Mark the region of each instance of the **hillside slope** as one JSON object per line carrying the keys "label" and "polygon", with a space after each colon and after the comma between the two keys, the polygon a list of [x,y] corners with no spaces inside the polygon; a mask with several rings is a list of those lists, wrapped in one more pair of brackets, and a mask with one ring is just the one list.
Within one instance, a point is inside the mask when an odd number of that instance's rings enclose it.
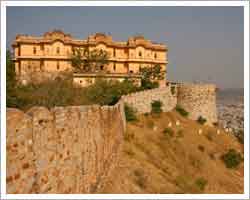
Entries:
{"label": "hillside slope", "polygon": [[[184,118],[174,111],[169,113],[162,113],[161,116],[141,115],[138,121],[127,124],[127,133],[120,158],[118,166],[101,193],[168,193],[243,193],[243,162],[235,169],[228,169],[220,158],[222,154],[226,152],[231,148],[235,149],[243,154],[243,146],[232,136],[222,131],[218,133],[216,128],[201,125],[196,122]],[[173,133],[164,133],[164,130],[168,125],[171,121]],[[176,126],[176,121],[180,122],[180,126]],[[199,133],[199,129],[202,129],[202,133]]]}

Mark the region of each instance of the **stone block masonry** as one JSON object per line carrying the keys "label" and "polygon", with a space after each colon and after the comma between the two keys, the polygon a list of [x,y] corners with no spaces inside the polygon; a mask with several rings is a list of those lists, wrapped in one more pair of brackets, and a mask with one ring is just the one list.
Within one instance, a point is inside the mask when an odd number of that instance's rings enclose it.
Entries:
{"label": "stone block masonry", "polygon": [[96,105],[92,106],[60,107],[56,107],[50,110],[43,107],[34,107],[25,113],[16,109],[7,109],[7,193],[13,194],[14,193],[97,193],[104,183],[106,178],[115,166],[120,146],[122,142],[125,129],[125,120],[122,101],[114,106],[105,106],[101,107]]}
{"label": "stone block masonry", "polygon": [[122,100],[129,105],[136,109],[137,113],[139,114],[146,113],[150,113],[151,111],[151,103],[158,100],[162,102],[162,108],[163,112],[167,112],[173,110],[175,107],[177,103],[177,93],[176,86],[173,85],[173,86],[157,88],[149,90],[142,91],[134,93],[124,96],[122,96]]}
{"label": "stone block masonry", "polygon": [[183,108],[189,112],[189,118],[193,120],[196,120],[201,116],[207,119],[207,124],[211,125],[216,122],[218,121],[216,103],[216,86],[212,84],[189,84],[185,83],[187,84],[179,84],[178,87],[177,103]]}
{"label": "stone block masonry", "polygon": [[177,104],[189,112],[189,118],[193,120],[197,120],[199,116],[206,118],[207,124],[211,125],[213,123],[218,121],[217,117],[216,98],[216,86],[212,84],[201,84],[181,83],[183,84],[177,83],[179,84],[170,84],[167,86],[160,88],[152,89],[130,94],[122,97],[122,100],[127,104],[131,106],[136,110],[138,114],[147,113],[151,112],[151,104],[154,100],[158,100],[162,102],[163,106],[162,107],[163,112],[167,112],[173,110]]}

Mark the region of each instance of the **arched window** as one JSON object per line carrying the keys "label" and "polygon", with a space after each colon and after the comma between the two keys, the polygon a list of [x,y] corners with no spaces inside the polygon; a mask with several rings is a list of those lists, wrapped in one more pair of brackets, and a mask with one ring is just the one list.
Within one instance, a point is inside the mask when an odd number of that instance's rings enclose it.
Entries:
{"label": "arched window", "polygon": [[44,65],[44,60],[41,60],[40,63],[40,71],[43,71]]}
{"label": "arched window", "polygon": [[116,71],[116,63],[114,63],[113,68],[114,71]]}
{"label": "arched window", "polygon": [[60,47],[57,47],[56,51],[58,55],[59,53],[60,55]]}
{"label": "arched window", "polygon": [[33,47],[33,54],[35,55],[37,51],[36,52],[36,47]]}
{"label": "arched window", "polygon": [[143,56],[142,55],[141,51],[139,51],[139,57]]}
{"label": "arched window", "polygon": [[155,60],[157,57],[157,53],[155,53],[154,56]]}

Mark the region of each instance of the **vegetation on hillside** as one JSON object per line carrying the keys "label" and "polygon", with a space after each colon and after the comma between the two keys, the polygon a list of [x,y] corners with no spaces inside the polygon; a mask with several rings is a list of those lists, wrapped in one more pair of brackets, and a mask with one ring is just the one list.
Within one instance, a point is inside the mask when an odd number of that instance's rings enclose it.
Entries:
{"label": "vegetation on hillside", "polygon": [[[217,127],[202,126],[202,134],[199,134],[200,125],[195,122],[184,117],[175,111],[160,114],[162,116],[157,118],[152,114],[142,115],[137,115],[137,121],[132,123],[128,122],[125,135],[125,140],[122,147],[122,152],[116,169],[109,179],[105,187],[101,193],[130,194],[183,194],[202,193],[207,194],[224,193],[243,193],[244,189],[244,166],[242,160],[238,162],[239,156],[243,156],[242,145],[231,135],[225,133],[222,129],[220,134],[216,134]],[[225,158],[233,167],[237,162],[237,167],[230,169],[226,167],[224,162],[221,157]],[[228,148],[236,149],[236,153],[232,151],[229,156],[223,156],[228,153]],[[177,121],[181,122],[177,127],[176,123]],[[212,140],[208,139],[207,135],[211,136]],[[171,123],[171,127],[167,126]]]}
{"label": "vegetation on hillside", "polygon": [[187,117],[189,114],[186,110],[179,105],[177,105],[175,109],[178,113],[185,117]]}
{"label": "vegetation on hillside", "polygon": [[206,118],[205,118],[201,116],[199,116],[197,120],[198,123],[202,125],[206,123],[207,122]]}
{"label": "vegetation on hillside", "polygon": [[221,156],[221,158],[224,162],[227,168],[234,168],[238,167],[238,166],[243,160],[243,159],[240,153],[238,152],[234,149],[229,149],[229,151]]}
{"label": "vegetation on hillside", "polygon": [[162,112],[162,102],[158,100],[156,100],[152,102],[151,105],[151,113],[153,113],[158,114]]}
{"label": "vegetation on hillside", "polygon": [[135,109],[132,107],[126,104],[125,104],[124,108],[125,112],[126,121],[136,121],[137,120],[136,113]]}
{"label": "vegetation on hillside", "polygon": [[[113,105],[118,102],[121,96],[138,91],[159,86],[151,81],[162,77],[160,69],[158,65],[149,69],[142,69],[143,78],[141,87],[134,85],[132,81],[126,79],[122,82],[114,81],[109,81],[99,78],[97,78],[95,83],[86,88],[76,87],[73,83],[72,78],[73,80],[72,74],[63,73],[60,78],[37,83],[29,83],[26,85],[22,85],[17,82],[15,74],[15,68],[11,58],[11,54],[8,50],[7,52],[7,107],[14,107],[26,110],[33,106],[44,106],[50,108],[56,106],[79,105],[99,104],[102,105]],[[108,63],[108,52],[96,49],[91,51],[87,49],[76,48],[71,60],[76,72],[99,72],[104,65]]]}

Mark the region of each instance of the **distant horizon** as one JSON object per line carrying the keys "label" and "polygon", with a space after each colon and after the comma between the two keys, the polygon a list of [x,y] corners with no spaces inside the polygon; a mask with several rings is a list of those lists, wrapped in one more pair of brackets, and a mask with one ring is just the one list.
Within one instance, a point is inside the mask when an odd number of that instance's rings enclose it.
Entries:
{"label": "distant horizon", "polygon": [[244,88],[244,61],[243,57],[244,51],[244,19],[242,7],[37,7],[7,7],[7,48],[10,48],[11,43],[17,34],[25,34],[39,36],[46,32],[55,29],[60,29],[66,33],[70,34],[77,39],[85,39],[90,34],[97,32],[110,33],[115,41],[125,41],[131,36],[138,34],[142,34],[145,38],[158,43],[163,43],[167,45],[169,49],[167,72],[167,79],[173,81],[215,83],[219,89],[237,89]]}

